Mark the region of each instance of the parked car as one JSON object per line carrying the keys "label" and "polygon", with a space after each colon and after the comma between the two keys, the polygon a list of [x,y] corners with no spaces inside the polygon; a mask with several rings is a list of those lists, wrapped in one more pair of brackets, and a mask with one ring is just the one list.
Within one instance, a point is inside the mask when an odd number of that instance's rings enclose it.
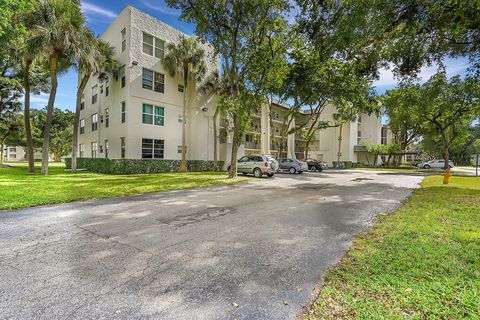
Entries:
{"label": "parked car", "polygon": [[[259,178],[266,174],[269,177],[273,177],[278,170],[279,166],[278,162],[272,157],[267,155],[247,155],[240,158],[237,162],[237,172],[245,175],[248,174],[253,174],[257,178]],[[228,171],[232,168],[229,166]]]}
{"label": "parked car", "polygon": [[281,159],[277,159],[277,160],[279,164],[279,171],[284,172],[288,172],[294,174],[294,173],[298,173],[300,174],[308,170],[308,166],[306,162],[303,162],[296,159],[290,158],[279,158]]}
{"label": "parked car", "polygon": [[308,166],[308,170],[313,171],[317,171],[321,172],[326,169],[328,169],[328,165],[326,161],[322,161],[320,160],[307,158],[306,161]]}
{"label": "parked car", "polygon": [[[425,169],[436,168],[438,168],[443,169],[445,166],[445,161],[443,160],[432,160],[430,161],[422,162],[417,165],[417,167]],[[449,161],[449,167],[452,168],[454,167],[454,163],[450,160]]]}

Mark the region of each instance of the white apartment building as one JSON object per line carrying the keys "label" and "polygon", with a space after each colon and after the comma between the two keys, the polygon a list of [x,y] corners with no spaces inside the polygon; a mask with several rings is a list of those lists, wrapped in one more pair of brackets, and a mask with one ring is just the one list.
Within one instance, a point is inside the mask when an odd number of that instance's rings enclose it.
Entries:
{"label": "white apartment building", "polygon": [[[21,146],[14,146],[6,145],[4,146],[3,155],[4,159],[2,160],[5,162],[27,161],[26,154],[26,148]],[[34,159],[36,160],[40,160],[42,156],[41,151],[38,150],[34,150]],[[52,158],[50,155],[50,159]]]}
{"label": "white apartment building", "polygon": [[[103,82],[95,77],[91,78],[83,95],[80,119],[78,156],[98,158],[167,159],[181,159],[181,137],[182,121],[187,120],[187,159],[196,160],[213,160],[213,119],[217,98],[199,94],[193,82],[189,88],[187,119],[182,119],[183,97],[183,88],[181,75],[170,76],[162,66],[162,60],[168,43],[177,43],[180,35],[186,35],[161,21],[131,6],[127,6],[100,37],[115,48],[116,59],[121,63],[122,67],[117,78],[113,77]],[[276,141],[281,138],[280,130],[284,125],[284,118],[289,106],[275,103],[271,113],[267,104],[261,107],[258,112],[252,116],[252,124],[239,151],[239,156],[251,153],[276,154]],[[363,162],[365,155],[361,147],[362,142],[368,140],[372,143],[380,143],[381,125],[379,117],[362,115],[358,121],[343,126],[342,161]],[[315,141],[311,146],[309,156],[331,162],[337,160],[338,144],[338,127],[317,131]],[[220,136],[219,159],[230,162],[232,136],[225,130],[228,120],[219,119]],[[282,156],[303,158],[302,140],[299,134],[290,134]],[[212,47],[205,43],[204,47],[208,69],[208,73],[220,68],[219,59],[214,57]],[[332,120],[336,109],[332,107],[326,109],[322,115],[322,120]]]}

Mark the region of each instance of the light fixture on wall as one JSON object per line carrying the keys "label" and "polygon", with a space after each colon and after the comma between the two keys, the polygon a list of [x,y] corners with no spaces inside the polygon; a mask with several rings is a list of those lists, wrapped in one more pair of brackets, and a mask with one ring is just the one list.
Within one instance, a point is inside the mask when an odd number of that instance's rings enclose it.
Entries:
{"label": "light fixture on wall", "polygon": [[131,67],[134,67],[138,65],[138,61],[134,61],[136,60],[132,61]]}
{"label": "light fixture on wall", "polygon": [[201,109],[203,112],[207,112],[208,111],[208,107],[204,107]]}

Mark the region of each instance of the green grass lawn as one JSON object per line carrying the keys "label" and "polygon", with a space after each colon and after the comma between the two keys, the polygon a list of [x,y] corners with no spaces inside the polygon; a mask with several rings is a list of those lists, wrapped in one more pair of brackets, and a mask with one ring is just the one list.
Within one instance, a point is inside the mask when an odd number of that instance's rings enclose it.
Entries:
{"label": "green grass lawn", "polygon": [[324,287],[306,319],[480,319],[480,178],[472,177],[452,177],[449,186],[442,185],[442,176],[427,176],[422,186],[397,212],[381,217],[379,222],[367,233],[357,238],[344,259],[327,273]]}
{"label": "green grass lawn", "polygon": [[170,173],[127,175],[110,175],[100,174],[83,171],[73,174],[65,170],[64,164],[52,164],[49,168],[49,176],[41,176],[39,167],[34,175],[27,173],[26,163],[9,163],[16,168],[0,168],[0,209],[10,209],[48,204],[60,203],[78,200],[94,199],[161,191],[237,183],[250,179],[243,177],[230,181],[225,173],[202,172],[198,173]]}

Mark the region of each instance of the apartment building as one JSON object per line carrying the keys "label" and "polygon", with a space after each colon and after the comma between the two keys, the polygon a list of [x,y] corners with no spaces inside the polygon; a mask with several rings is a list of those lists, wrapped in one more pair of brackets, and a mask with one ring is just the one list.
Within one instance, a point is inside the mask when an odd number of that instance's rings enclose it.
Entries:
{"label": "apartment building", "polygon": [[[138,158],[181,159],[181,140],[182,121],[188,121],[186,140],[188,146],[187,159],[206,159],[213,158],[213,117],[215,98],[198,94],[194,83],[189,87],[187,120],[182,118],[184,86],[180,74],[172,76],[163,68],[162,61],[168,43],[178,43],[180,35],[187,36],[181,32],[149,15],[128,5],[100,37],[115,47],[115,56],[122,66],[117,77],[111,77],[104,82],[95,77],[91,78],[82,97],[79,132],[78,156],[82,157],[105,158]],[[214,58],[212,46],[203,45],[206,55],[207,73],[219,68],[219,60]]]}
{"label": "apartment building", "polygon": [[[79,132],[78,156],[98,158],[181,159],[181,131],[183,121],[187,121],[187,159],[213,160],[213,116],[218,97],[199,94],[195,84],[191,83],[188,92],[187,120],[182,118],[183,98],[184,89],[181,74],[172,76],[162,67],[162,60],[168,43],[177,43],[180,35],[186,35],[157,19],[131,6],[127,6],[100,37],[115,48],[116,58],[122,65],[118,76],[102,81],[95,77],[91,78],[82,97]],[[288,121],[287,116],[290,106],[274,102],[270,110],[268,104],[260,107],[252,116],[250,128],[239,151],[239,155],[258,153],[303,158],[305,143],[300,134],[290,134],[285,139],[285,133],[296,125],[295,121],[308,121],[308,114],[301,115],[299,119]],[[381,123],[378,117],[360,116],[359,121],[343,126],[341,161],[362,162],[364,150],[360,148],[363,141],[369,140],[373,143],[380,143]],[[311,145],[309,156],[331,162],[337,159],[339,127],[316,131],[315,140]],[[230,162],[232,139],[228,119],[222,118],[218,122],[220,142],[218,147],[219,159]],[[211,46],[204,44],[208,73],[220,68],[219,59],[215,57]],[[333,120],[334,107],[328,107],[322,115],[322,120]],[[284,150],[279,154],[278,149]]]}
{"label": "apartment building", "polygon": [[[3,161],[6,162],[25,161],[27,160],[26,155],[26,148],[25,148],[21,146],[15,146],[5,145],[3,151],[3,157],[4,157]],[[41,151],[37,150],[34,150],[34,159],[36,160],[40,160],[42,156]],[[51,155],[48,159],[52,159]]]}

